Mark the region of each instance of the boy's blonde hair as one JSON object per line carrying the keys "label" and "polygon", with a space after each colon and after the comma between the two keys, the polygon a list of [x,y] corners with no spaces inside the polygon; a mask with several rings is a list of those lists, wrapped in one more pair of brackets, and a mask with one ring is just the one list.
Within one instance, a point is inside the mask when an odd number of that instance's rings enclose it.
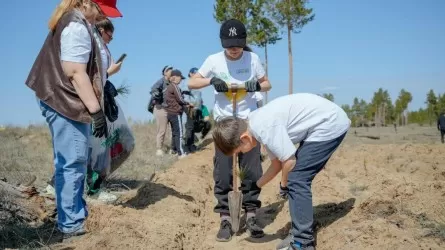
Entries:
{"label": "boy's blonde hair", "polygon": [[248,125],[247,121],[239,118],[227,117],[215,123],[215,127],[212,134],[214,142],[217,148],[226,155],[230,155],[240,146],[241,142],[240,138],[241,134],[247,131]]}

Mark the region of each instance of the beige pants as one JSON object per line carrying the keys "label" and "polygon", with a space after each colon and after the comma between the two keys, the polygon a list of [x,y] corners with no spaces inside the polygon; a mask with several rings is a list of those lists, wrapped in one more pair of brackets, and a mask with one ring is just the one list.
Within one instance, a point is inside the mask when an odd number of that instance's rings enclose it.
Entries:
{"label": "beige pants", "polygon": [[162,149],[167,128],[168,121],[167,117],[167,113],[165,110],[165,109],[155,107],[154,109],[154,113],[157,126],[157,132],[156,145],[157,149]]}

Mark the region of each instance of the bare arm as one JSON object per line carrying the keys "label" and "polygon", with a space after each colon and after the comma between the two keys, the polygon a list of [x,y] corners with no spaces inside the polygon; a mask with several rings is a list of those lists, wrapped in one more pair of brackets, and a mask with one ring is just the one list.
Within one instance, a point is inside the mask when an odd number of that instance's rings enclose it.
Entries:
{"label": "bare arm", "polygon": [[99,102],[97,99],[93,89],[93,87],[86,70],[87,65],[86,64],[70,62],[62,61],[62,67],[66,75],[70,78],[77,93],[84,104],[87,108],[90,113],[95,113],[101,109]]}
{"label": "bare arm", "polygon": [[295,156],[292,156],[282,164],[282,172],[281,185],[284,187],[288,186],[287,185],[288,179],[288,175],[290,171],[294,168],[296,163],[296,159]]}
{"label": "bare arm", "polygon": [[188,88],[191,89],[200,89],[209,86],[211,78],[204,78],[200,73],[196,73],[188,82]]}
{"label": "bare arm", "polygon": [[279,172],[282,170],[281,163],[276,157],[275,159],[273,159],[270,166],[260,179],[257,182],[257,186],[261,188],[261,187],[265,185],[269,182],[275,177],[276,177]]}

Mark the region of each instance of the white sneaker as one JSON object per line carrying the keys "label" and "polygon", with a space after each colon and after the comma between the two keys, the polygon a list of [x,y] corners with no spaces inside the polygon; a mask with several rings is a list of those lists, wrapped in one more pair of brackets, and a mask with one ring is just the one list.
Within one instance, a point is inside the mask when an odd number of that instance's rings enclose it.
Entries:
{"label": "white sneaker", "polygon": [[178,159],[182,159],[188,156],[188,154],[183,154],[179,156],[178,155]]}
{"label": "white sneaker", "polygon": [[55,191],[54,187],[53,187],[50,185],[48,185],[45,189],[45,191],[44,189],[46,195],[55,196]]}
{"label": "white sneaker", "polygon": [[99,194],[98,198],[96,199],[99,201],[107,203],[111,203],[117,200],[117,196],[113,194],[103,191],[102,190]]}
{"label": "white sneaker", "polygon": [[161,156],[165,153],[160,149],[159,148],[156,152],[157,157],[158,156]]}

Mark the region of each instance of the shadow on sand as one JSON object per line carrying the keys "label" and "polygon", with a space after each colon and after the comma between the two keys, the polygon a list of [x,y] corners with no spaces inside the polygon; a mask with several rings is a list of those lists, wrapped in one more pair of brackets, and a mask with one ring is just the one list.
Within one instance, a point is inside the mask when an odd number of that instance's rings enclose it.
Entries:
{"label": "shadow on sand", "polygon": [[[354,208],[355,198],[350,198],[350,199],[337,203],[331,203],[321,204],[314,207],[314,216],[315,220],[314,225],[314,237],[316,243],[317,236],[317,232],[321,229],[327,227],[336,221],[345,216]],[[272,204],[266,207],[262,208],[259,212],[261,217],[260,225],[262,226],[266,226],[272,223],[276,218],[277,214],[281,212],[285,202],[284,200]],[[257,239],[249,238],[245,240],[253,243],[264,243],[273,241],[279,239],[284,239],[289,233],[292,224],[288,222],[280,229],[274,234],[266,235],[262,238]],[[261,222],[265,222],[263,225]]]}
{"label": "shadow on sand", "polygon": [[150,205],[154,204],[159,201],[171,195],[176,197],[190,202],[194,202],[194,198],[192,196],[186,195],[180,193],[174,189],[159,183],[147,182],[143,186],[138,189],[136,196],[125,202],[120,204],[125,207],[129,207],[137,209],[144,209]]}

